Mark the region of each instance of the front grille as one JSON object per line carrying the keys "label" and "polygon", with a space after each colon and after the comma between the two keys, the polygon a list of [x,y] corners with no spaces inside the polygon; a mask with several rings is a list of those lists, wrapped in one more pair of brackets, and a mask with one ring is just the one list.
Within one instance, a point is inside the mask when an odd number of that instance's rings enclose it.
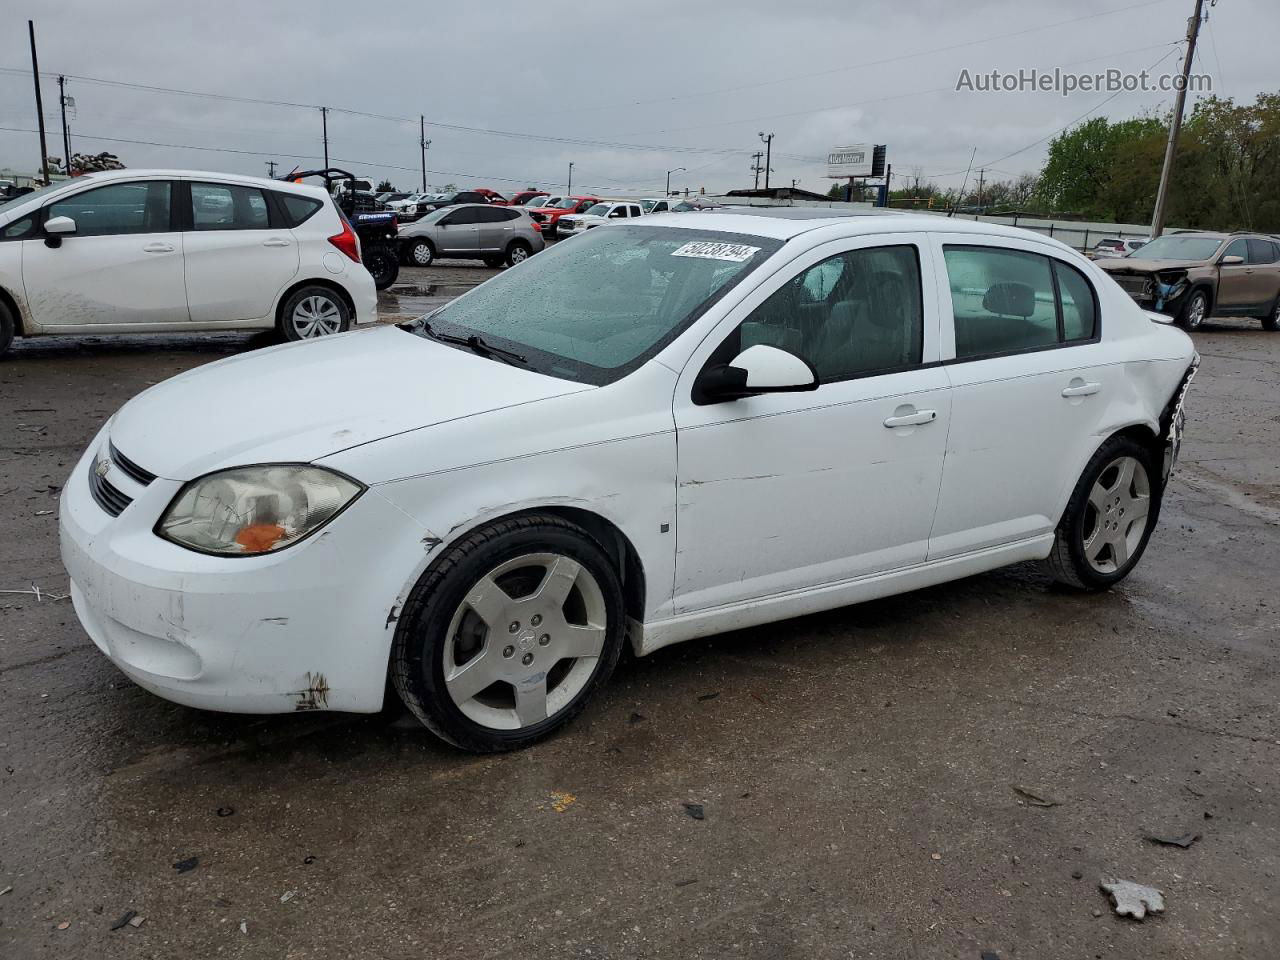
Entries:
{"label": "front grille", "polygon": [[91,460],[89,468],[89,483],[91,494],[100,507],[111,516],[118,517],[133,500],[108,482],[104,477],[100,477],[95,468],[97,463]]}
{"label": "front grille", "polygon": [[115,447],[113,443],[109,443],[110,457],[120,469],[124,473],[140,485],[147,486],[156,479],[156,475],[144,469],[126,457]]}

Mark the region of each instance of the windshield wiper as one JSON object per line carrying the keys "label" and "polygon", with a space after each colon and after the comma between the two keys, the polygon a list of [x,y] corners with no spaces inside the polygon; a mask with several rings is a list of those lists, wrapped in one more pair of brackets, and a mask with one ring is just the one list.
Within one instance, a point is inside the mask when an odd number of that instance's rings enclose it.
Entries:
{"label": "windshield wiper", "polygon": [[466,347],[476,354],[488,357],[512,364],[527,364],[527,358],[517,353],[490,344],[477,334],[462,336],[447,334],[433,329],[428,318],[423,316],[418,322],[418,329],[430,337],[440,342]]}

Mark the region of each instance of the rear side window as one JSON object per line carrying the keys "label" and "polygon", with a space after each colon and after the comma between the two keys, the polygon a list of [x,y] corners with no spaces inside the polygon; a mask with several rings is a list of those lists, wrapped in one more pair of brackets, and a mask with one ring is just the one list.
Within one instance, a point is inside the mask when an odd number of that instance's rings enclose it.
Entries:
{"label": "rear side window", "polygon": [[1249,239],[1247,243],[1249,252],[1248,263],[1265,264],[1276,262],[1277,258],[1276,245],[1269,241],[1261,239]]}
{"label": "rear side window", "polygon": [[1075,268],[1039,254],[989,247],[945,246],[944,253],[952,298],[957,360],[961,360],[1051,347],[1063,343],[1093,340],[1099,331],[1096,297],[1089,281]]}
{"label": "rear side window", "polygon": [[283,211],[288,227],[297,227],[306,221],[318,211],[323,205],[322,201],[311,197],[285,193],[276,193],[280,206]]}
{"label": "rear side window", "polygon": [[499,211],[502,215],[501,219],[504,221],[512,221],[521,219],[522,215],[519,210],[498,208]]}
{"label": "rear side window", "polygon": [[76,222],[76,237],[168,232],[170,228],[170,210],[171,184],[166,181],[144,181],[131,183],[115,183],[89,190],[50,204],[46,209],[47,219],[66,215]]}
{"label": "rear side window", "polygon": [[269,229],[269,215],[266,199],[261,190],[235,185],[192,182],[190,188],[193,230],[200,231],[250,229]]}

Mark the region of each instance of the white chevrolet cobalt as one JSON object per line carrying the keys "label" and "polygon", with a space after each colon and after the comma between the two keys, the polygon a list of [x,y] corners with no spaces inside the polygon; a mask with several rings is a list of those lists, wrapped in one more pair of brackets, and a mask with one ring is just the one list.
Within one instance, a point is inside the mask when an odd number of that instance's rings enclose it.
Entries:
{"label": "white chevrolet cobalt", "polygon": [[919,588],[1021,561],[1046,560],[1055,578],[1079,588],[1104,589],[1129,574],[1147,546],[1180,437],[1183,399],[1198,358],[1187,335],[1146,315],[1103,271],[1058,242],[1015,229],[921,216],[787,210],[675,214],[602,227],[536,257],[411,324],[254,352],[175,376],[131,400],[107,422],[67,481],[61,501],[62,549],[76,612],[93,642],[138,685],[181,704],[224,711],[380,710],[389,677],[402,700],[435,733],[466,750],[493,751],[527,745],[569,721],[608,678],[626,641],[641,655],[680,641]]}
{"label": "white chevrolet cobalt", "polygon": [[227,174],[156,170],[125,170],[86,174],[0,204],[0,355],[16,336],[264,329],[276,328],[288,339],[306,339],[344,331],[356,324],[376,321],[376,293],[371,275],[360,262],[359,238],[322,188]]}

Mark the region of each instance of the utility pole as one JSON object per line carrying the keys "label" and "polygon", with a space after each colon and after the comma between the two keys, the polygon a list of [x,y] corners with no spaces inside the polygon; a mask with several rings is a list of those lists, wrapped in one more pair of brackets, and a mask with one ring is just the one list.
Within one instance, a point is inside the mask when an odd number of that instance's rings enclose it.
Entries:
{"label": "utility pole", "polygon": [[1165,220],[1168,189],[1184,112],[1186,93],[1203,11],[1203,0],[1196,0],[1194,14],[1189,20],[1186,34],[1187,50],[1183,62],[1180,85],[1177,92],[1154,209],[1151,230],[1152,239],[1158,238],[1162,232]]}
{"label": "utility pole", "polygon": [[982,211],[983,190],[984,184],[985,168],[980,168],[980,172],[978,180],[977,198],[978,214],[981,215]]}
{"label": "utility pole", "polygon": [[61,118],[64,147],[64,165],[66,174],[70,177],[72,175],[71,168],[71,151],[66,113],[68,99],[65,93],[65,76],[59,75],[58,80],[60,94]]}
{"label": "utility pole", "polygon": [[277,162],[275,161],[267,161],[266,164],[270,180],[271,179],[275,179],[276,174]]}
{"label": "utility pole", "polygon": [[328,137],[327,134],[327,107],[322,106],[320,109],[322,116],[323,144],[324,146],[324,168],[329,169]]}
{"label": "utility pole", "polygon": [[568,177],[566,196],[572,196],[572,174],[574,166],[574,162],[569,162]]}
{"label": "utility pole", "polygon": [[682,172],[686,171],[686,168],[675,168],[672,170],[668,170],[666,174],[666,191],[664,196],[670,196],[671,192],[670,189],[670,182],[671,174],[675,172]]}
{"label": "utility pole", "polygon": [[41,158],[38,169],[41,182],[47,182],[47,150],[45,126],[37,56],[33,21],[29,19],[28,23],[33,76],[37,111]]}
{"label": "utility pole", "polygon": [[424,194],[426,191],[426,152],[432,141],[425,137],[425,120],[423,115],[420,115],[420,137],[421,159],[421,189]]}
{"label": "utility pole", "polygon": [[754,173],[754,184],[753,189],[759,189],[759,175],[762,169],[761,163],[764,153],[757,151],[752,157],[754,162],[751,168]]}
{"label": "utility pole", "polygon": [[765,189],[769,189],[769,177],[771,162],[771,144],[775,134],[771,132],[767,136],[763,132],[759,132],[759,136],[766,145],[765,162],[764,172],[765,176]]}

